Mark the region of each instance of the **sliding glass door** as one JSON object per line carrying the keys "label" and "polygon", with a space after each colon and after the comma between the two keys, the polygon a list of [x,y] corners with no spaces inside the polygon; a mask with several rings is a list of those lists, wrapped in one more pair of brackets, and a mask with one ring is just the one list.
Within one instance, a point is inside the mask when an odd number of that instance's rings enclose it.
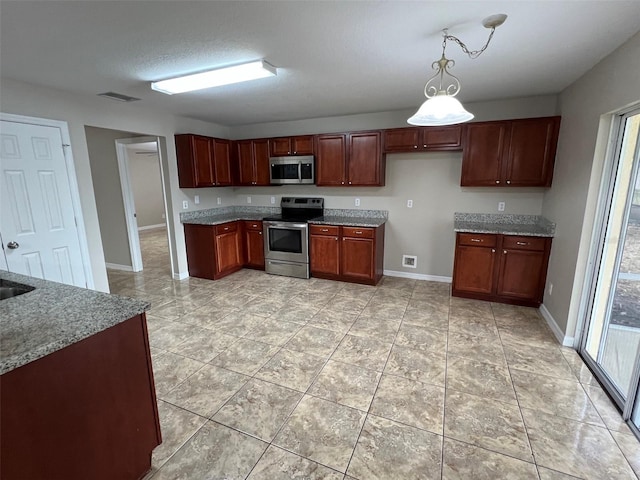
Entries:
{"label": "sliding glass door", "polygon": [[635,400],[638,381],[638,361],[640,342],[640,196],[639,151],[640,111],[636,110],[618,118],[617,140],[615,152],[605,176],[601,193],[600,218],[598,224],[600,228],[590,301],[586,334],[583,338],[581,353],[621,409],[631,414],[630,404]]}

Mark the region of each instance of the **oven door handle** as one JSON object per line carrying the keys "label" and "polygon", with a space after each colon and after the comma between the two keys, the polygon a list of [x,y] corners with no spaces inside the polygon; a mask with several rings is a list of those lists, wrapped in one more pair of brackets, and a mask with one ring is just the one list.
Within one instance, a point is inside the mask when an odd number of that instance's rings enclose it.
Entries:
{"label": "oven door handle", "polygon": [[306,223],[279,222],[267,221],[264,224],[266,228],[287,228],[291,229],[292,228],[308,230],[308,224]]}

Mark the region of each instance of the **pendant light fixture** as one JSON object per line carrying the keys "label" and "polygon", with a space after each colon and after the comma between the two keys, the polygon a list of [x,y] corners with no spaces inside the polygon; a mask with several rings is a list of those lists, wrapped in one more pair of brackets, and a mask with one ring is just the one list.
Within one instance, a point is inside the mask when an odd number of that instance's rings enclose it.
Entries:
{"label": "pendant light fixture", "polygon": [[432,68],[437,72],[425,83],[424,92],[427,99],[413,116],[406,121],[410,124],[421,126],[438,126],[462,123],[473,119],[474,115],[466,110],[455,97],[461,90],[460,80],[448,70],[455,66],[455,61],[446,58],[445,53],[447,41],[454,41],[470,58],[475,59],[486,50],[494,34],[496,28],[504,23],[508,15],[503,14],[497,14],[486,18],[482,22],[484,27],[491,29],[487,42],[480,50],[470,51],[464,43],[456,37],[448,34],[448,29],[443,29],[442,56],[439,60],[432,63]]}

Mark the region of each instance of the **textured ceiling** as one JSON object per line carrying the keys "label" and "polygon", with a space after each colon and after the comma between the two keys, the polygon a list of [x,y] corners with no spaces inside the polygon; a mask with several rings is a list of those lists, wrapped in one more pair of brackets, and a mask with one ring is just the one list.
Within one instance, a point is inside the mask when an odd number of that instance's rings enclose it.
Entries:
{"label": "textured ceiling", "polygon": [[[431,72],[429,65],[441,55],[441,29],[445,27],[475,50],[484,43],[488,31],[481,26],[481,19],[493,13],[509,14],[507,22],[497,30],[489,49],[476,60],[469,60],[454,43],[447,44],[447,56],[457,61],[453,72],[462,80],[462,101],[480,101],[560,92],[639,30],[640,1],[469,1],[412,2],[394,1],[229,1],[2,1],[0,7],[0,74],[4,77],[90,95],[110,90],[140,98],[139,105],[230,126],[275,121],[415,108],[423,101],[422,89]],[[172,96],[149,90],[150,81],[261,58],[279,68],[278,77]]]}

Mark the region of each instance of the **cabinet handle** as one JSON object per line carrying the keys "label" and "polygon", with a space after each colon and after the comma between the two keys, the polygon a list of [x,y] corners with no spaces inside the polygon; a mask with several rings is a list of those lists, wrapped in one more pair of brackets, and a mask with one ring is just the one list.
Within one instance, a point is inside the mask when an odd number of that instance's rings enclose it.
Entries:
{"label": "cabinet handle", "polygon": [[321,229],[322,232],[327,232],[330,230],[326,229]]}
{"label": "cabinet handle", "polygon": [[478,239],[472,238],[471,241],[473,242],[482,243],[483,241],[482,239]]}
{"label": "cabinet handle", "polygon": [[361,234],[364,232],[360,231],[355,231],[356,234]]}
{"label": "cabinet handle", "polygon": [[501,182],[498,180],[496,180],[495,183],[498,184]]}
{"label": "cabinet handle", "polygon": [[251,225],[254,227],[255,227],[259,226],[256,224]]}
{"label": "cabinet handle", "polygon": [[519,241],[515,243],[518,245],[525,246],[531,244],[528,242],[519,242]]}
{"label": "cabinet handle", "polygon": [[229,229],[229,227],[224,227],[224,231],[230,230]]}

